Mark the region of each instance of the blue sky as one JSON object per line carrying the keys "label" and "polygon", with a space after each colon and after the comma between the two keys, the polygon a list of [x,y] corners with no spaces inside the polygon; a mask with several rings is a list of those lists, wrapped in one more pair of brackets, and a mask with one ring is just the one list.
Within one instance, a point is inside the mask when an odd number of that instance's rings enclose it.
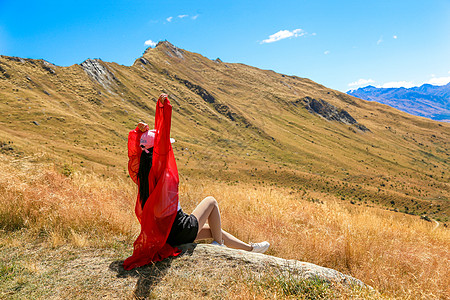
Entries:
{"label": "blue sky", "polygon": [[219,58],[226,62],[242,63],[286,74],[309,78],[328,87],[343,91],[370,84],[383,87],[420,85],[426,83],[441,85],[450,81],[450,0],[419,1],[415,0],[339,1],[326,0],[270,1],[170,1],[130,0],[108,1],[49,1],[24,1],[0,0],[0,54],[30,58],[41,58],[58,65],[65,66],[80,63],[88,58],[98,58],[130,66],[152,43],[167,40],[178,47],[201,54],[211,59]]}

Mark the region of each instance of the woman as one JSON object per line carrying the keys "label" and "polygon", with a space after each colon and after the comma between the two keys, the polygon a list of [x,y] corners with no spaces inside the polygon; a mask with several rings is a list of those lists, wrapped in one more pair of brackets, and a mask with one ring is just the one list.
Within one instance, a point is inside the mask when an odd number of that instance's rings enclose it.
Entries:
{"label": "woman", "polygon": [[174,246],[186,243],[191,243],[198,239],[214,238],[213,244],[238,249],[263,253],[269,248],[270,244],[267,242],[247,244],[221,229],[220,213],[217,201],[212,197],[205,198],[195,209],[191,215],[187,215],[182,211],[178,199],[178,187],[179,181],[177,168],[171,144],[174,140],[170,138],[170,131],[172,107],[166,94],[161,94],[157,102],[155,116],[155,130],[149,130],[149,126],[143,122],[139,123],[135,130],[131,131],[128,138],[129,174],[133,181],[138,185],[139,189],[135,210],[137,218],[141,224],[141,232],[134,244],[133,255],[124,261],[124,266],[127,270],[169,257],[178,255],[181,251]]}

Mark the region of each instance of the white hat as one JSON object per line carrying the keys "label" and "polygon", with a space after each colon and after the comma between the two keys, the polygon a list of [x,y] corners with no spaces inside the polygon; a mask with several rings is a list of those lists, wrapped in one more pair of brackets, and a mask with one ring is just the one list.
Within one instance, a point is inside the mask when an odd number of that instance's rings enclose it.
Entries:
{"label": "white hat", "polygon": [[[140,141],[140,147],[145,151],[148,153],[148,149],[152,148],[154,145],[154,141],[156,133],[156,130],[154,129],[144,132],[141,136]],[[171,138],[170,137],[170,142],[173,143],[175,142],[175,139]]]}

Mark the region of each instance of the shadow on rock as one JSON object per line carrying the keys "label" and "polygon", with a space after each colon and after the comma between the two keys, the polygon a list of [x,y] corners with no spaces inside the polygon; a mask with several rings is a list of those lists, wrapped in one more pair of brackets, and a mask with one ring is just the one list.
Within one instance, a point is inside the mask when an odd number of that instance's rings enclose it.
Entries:
{"label": "shadow on rock", "polygon": [[130,270],[124,270],[123,264],[124,260],[119,260],[112,262],[109,266],[109,270],[116,272],[118,278],[137,277],[138,279],[134,293],[134,296],[139,299],[143,298],[144,299],[148,297],[152,291],[167,273],[171,265],[173,260],[184,255],[192,255],[192,254],[197,244],[184,244],[177,247],[182,251],[180,255],[176,257],[171,257],[159,262],[157,262]]}

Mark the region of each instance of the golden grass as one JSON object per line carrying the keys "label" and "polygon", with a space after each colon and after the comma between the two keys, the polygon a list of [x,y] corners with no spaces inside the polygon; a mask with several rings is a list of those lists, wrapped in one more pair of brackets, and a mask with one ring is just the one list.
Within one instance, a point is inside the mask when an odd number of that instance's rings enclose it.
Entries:
{"label": "golden grass", "polygon": [[109,179],[99,178],[94,174],[88,174],[74,173],[69,177],[62,175],[63,171],[49,165],[36,165],[24,160],[14,160],[10,161],[11,157],[0,156],[0,164],[2,171],[0,175],[0,227],[12,231],[17,229],[26,228],[30,230],[38,237],[43,237],[53,246],[58,246],[70,241],[73,245],[82,246],[102,244],[112,235],[132,238],[133,233],[139,228],[134,221],[134,206],[132,186],[119,179]]}
{"label": "golden grass", "polygon": [[[272,245],[269,254],[289,259],[297,259],[336,269],[357,278],[374,287],[386,297],[413,299],[444,299],[449,297],[450,275],[450,235],[449,230],[441,226],[434,230],[434,225],[411,216],[372,208],[348,205],[324,194],[316,193],[305,194],[282,188],[247,184],[232,184],[205,179],[183,177],[180,187],[181,203],[185,211],[190,212],[202,198],[212,194],[218,199],[222,214],[224,229],[246,241],[257,241],[268,240]],[[57,247],[69,243],[76,247],[111,247],[114,238],[131,245],[139,229],[134,213],[135,189],[131,181],[127,182],[119,178],[105,178],[91,174],[74,173],[69,177],[62,175],[61,171],[49,165],[37,165],[25,160],[13,160],[3,154],[0,158],[0,227],[9,232],[22,229],[28,233],[25,237],[41,241],[49,247]],[[251,298],[258,294],[258,290],[246,285],[240,285],[244,294]]]}
{"label": "golden grass", "polygon": [[188,199],[198,199],[205,195],[217,195],[222,212],[224,228],[244,239],[254,241],[268,240],[273,244],[269,254],[285,258],[301,260],[336,269],[355,277],[391,296],[422,298],[444,298],[449,296],[450,274],[448,267],[450,260],[450,232],[441,226],[433,231],[434,225],[407,215],[372,208],[348,206],[318,194],[315,202],[305,201],[304,197],[279,188],[246,186],[242,184],[236,186],[207,182],[203,184],[186,186]]}

